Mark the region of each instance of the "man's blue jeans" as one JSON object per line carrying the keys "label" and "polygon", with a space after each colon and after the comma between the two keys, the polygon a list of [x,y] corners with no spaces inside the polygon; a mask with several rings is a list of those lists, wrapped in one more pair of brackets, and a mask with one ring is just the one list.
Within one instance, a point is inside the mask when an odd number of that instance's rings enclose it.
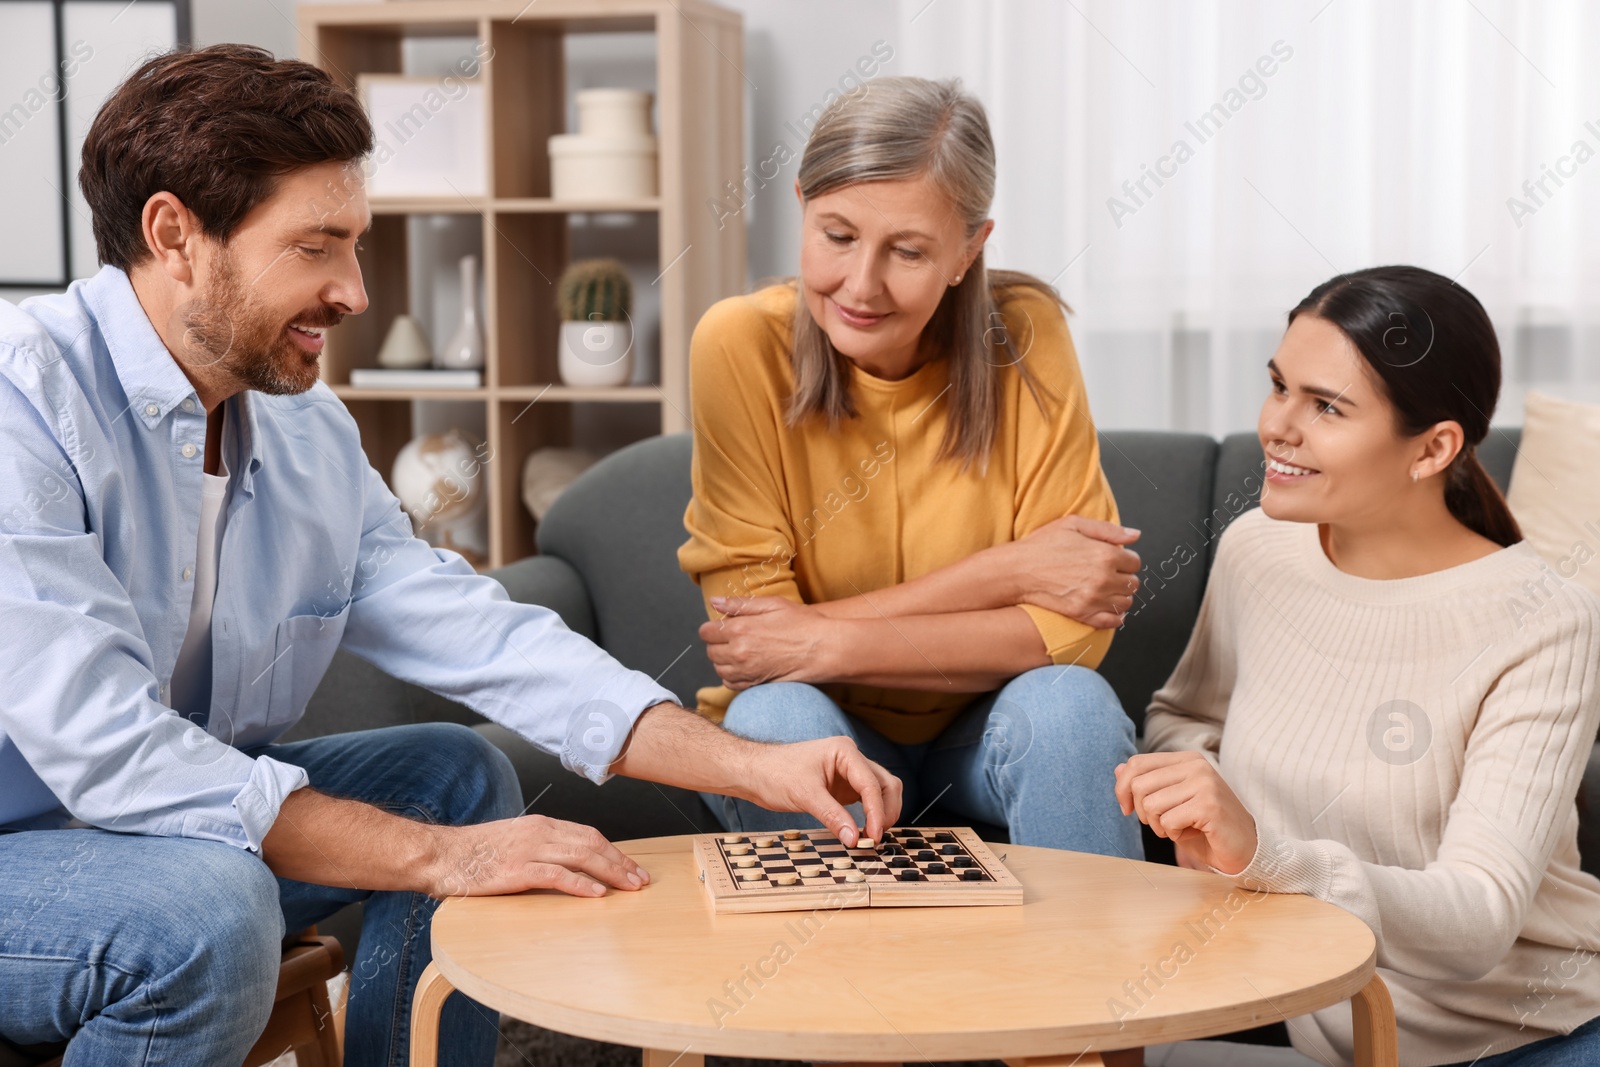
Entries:
{"label": "man's blue jeans", "polygon": [[[763,742],[794,742],[841,735],[851,737],[863,753],[903,780],[904,787],[903,824],[914,824],[923,810],[936,802],[964,816],[1008,827],[1011,842],[1142,859],[1142,843],[1136,818],[1122,815],[1114,794],[1114,767],[1136,753],[1133,726],[1108,683],[1098,673],[1078,666],[1049,666],[1027,671],[976,702],[929,744],[898,745],[843,710],[817,687],[803,683],[768,683],[740,692],[731,703],[722,725],[732,733]],[[727,830],[762,831],[817,825],[809,816],[769,812],[744,800],[701,794]],[[859,805],[850,807],[860,822]]]}
{"label": "man's blue jeans", "polygon": [[[365,901],[362,940],[351,968],[345,1062],[348,1067],[400,1067],[408,1063],[409,1014],[416,981],[430,960],[429,923],[437,902],[424,894],[329,887],[276,879],[259,857],[232,846],[207,841],[115,834],[93,829],[0,833],[0,1036],[19,1046],[70,1040],[64,1067],[213,1067],[242,1063],[271,1013],[284,935],[320,921],[350,902]],[[313,787],[333,795],[357,799],[418,821],[463,825],[516,816],[522,806],[513,766],[497,748],[465,726],[431,723],[337,735],[266,747],[259,751],[306,769]],[[497,1038],[497,1015],[456,993],[444,1007],[441,1065],[490,1067]]]}

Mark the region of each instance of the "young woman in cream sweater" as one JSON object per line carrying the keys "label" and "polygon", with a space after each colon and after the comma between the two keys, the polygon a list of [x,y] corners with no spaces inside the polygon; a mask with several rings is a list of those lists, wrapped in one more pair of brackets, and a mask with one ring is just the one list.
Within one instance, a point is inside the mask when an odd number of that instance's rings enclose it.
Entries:
{"label": "young woman in cream sweater", "polygon": [[[1268,464],[1261,508],[1236,520],[1222,539],[1199,618],[1185,655],[1148,710],[1144,753],[1117,768],[1117,798],[1158,834],[1173,839],[1181,864],[1221,872],[1242,886],[1319,897],[1362,917],[1377,935],[1379,969],[1394,998],[1402,1064],[1550,1067],[1600,1063],[1600,881],[1579,869],[1575,797],[1600,717],[1600,599],[1558,578],[1530,548],[1472,450],[1486,436],[1499,389],[1499,352],[1489,318],[1473,296],[1444,277],[1412,267],[1383,267],[1341,275],[1318,287],[1290,313],[1288,330],[1268,367],[1272,385],[1258,424]],[[1352,1059],[1350,1013],[1339,1006],[1290,1023],[1295,1045],[1327,1062]]]}

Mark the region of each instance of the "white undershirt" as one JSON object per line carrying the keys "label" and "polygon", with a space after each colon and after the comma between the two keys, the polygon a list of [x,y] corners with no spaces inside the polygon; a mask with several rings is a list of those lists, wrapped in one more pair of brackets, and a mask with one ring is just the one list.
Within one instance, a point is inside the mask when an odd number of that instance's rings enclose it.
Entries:
{"label": "white undershirt", "polygon": [[230,478],[224,461],[219,475],[204,474],[200,515],[193,578],[193,590],[188,628],[178,655],[170,687],[171,706],[188,714],[198,710],[209,712],[211,680],[211,624],[221,546],[226,519],[224,506]]}

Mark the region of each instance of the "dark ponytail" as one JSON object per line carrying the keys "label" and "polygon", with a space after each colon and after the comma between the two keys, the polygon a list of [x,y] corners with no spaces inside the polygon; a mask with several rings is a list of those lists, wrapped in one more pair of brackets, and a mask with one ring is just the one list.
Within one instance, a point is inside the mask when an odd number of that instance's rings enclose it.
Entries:
{"label": "dark ponytail", "polygon": [[1455,421],[1463,428],[1464,445],[1446,472],[1445,503],[1451,514],[1467,527],[1503,547],[1518,543],[1523,536],[1501,493],[1476,456],[1475,448],[1487,435],[1500,390],[1501,372],[1499,344],[1486,311],[1473,295],[1449,279],[1423,268],[1390,265],[1341,274],[1318,286],[1289,313],[1289,323],[1305,313],[1331,322],[1346,335],[1380,380],[1395,410],[1399,431],[1412,437],[1443,421]]}

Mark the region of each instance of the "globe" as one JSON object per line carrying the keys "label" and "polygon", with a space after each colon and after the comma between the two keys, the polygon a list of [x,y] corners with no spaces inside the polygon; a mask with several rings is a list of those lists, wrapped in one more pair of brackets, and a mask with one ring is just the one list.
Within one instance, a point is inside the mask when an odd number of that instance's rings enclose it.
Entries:
{"label": "globe", "polygon": [[407,443],[397,455],[391,475],[391,487],[412,522],[414,531],[431,544],[456,550],[477,564],[487,550],[481,524],[486,502],[483,470],[488,452],[480,441],[463,431],[453,429],[442,433],[424,434]]}

